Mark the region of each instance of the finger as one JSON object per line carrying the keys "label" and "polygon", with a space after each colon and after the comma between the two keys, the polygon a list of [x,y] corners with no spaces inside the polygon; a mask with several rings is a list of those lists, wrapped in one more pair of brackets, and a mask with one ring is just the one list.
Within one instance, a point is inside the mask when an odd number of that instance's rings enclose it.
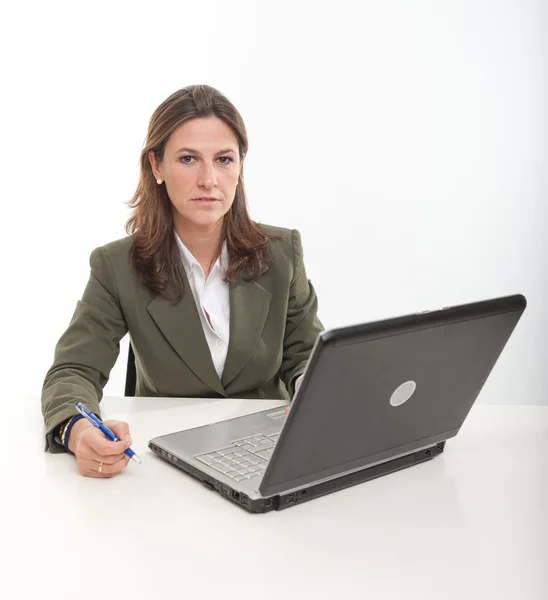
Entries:
{"label": "finger", "polygon": [[102,457],[120,455],[129,447],[130,443],[124,440],[116,442],[111,441],[98,429],[94,428],[93,430],[87,430],[82,433],[81,441],[91,448],[95,453]]}
{"label": "finger", "polygon": [[102,475],[107,476],[113,476],[117,474],[125,468],[128,464],[130,459],[127,455],[123,455],[123,457],[115,463],[109,464],[104,463],[102,470]]}
{"label": "finger", "polygon": [[[101,462],[111,464],[115,463],[123,457],[125,448],[123,446],[120,448],[121,452],[114,454],[100,454],[94,449],[93,445],[102,444],[105,440],[103,434],[97,430],[89,430],[92,432],[81,435],[74,450],[77,459],[89,461],[93,461],[97,463]],[[91,436],[96,437],[99,432],[101,440],[94,443],[93,439],[91,439]]]}
{"label": "finger", "polygon": [[101,455],[96,452],[89,446],[86,445],[79,448],[77,455],[80,459],[97,463],[103,462],[105,464],[113,464],[117,462],[125,456],[127,456],[123,453],[112,455]]}
{"label": "finger", "polygon": [[123,458],[113,464],[108,464],[85,459],[78,462],[78,466],[82,474],[89,477],[104,478],[109,478],[114,476],[121,472],[126,467],[129,462],[129,457],[123,454]]}
{"label": "finger", "polygon": [[119,440],[126,440],[132,443],[131,436],[129,429],[129,425],[125,422],[114,420],[108,420],[104,422],[106,426],[113,431]]}
{"label": "finger", "polygon": [[102,473],[99,469],[101,464],[94,461],[83,459],[78,459],[77,464],[78,468],[81,474],[87,477],[103,478],[107,476]]}

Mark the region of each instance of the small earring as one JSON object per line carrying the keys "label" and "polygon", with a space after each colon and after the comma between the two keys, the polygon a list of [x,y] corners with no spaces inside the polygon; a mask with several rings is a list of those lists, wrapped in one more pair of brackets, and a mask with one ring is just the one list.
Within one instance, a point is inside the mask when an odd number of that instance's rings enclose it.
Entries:
{"label": "small earring", "polygon": [[163,182],[164,181],[160,178],[159,177],[156,181],[158,185],[161,185]]}

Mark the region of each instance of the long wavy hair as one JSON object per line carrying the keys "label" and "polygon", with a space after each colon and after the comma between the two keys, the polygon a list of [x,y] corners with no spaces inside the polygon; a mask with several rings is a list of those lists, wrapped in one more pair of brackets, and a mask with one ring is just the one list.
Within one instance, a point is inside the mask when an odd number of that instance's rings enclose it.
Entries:
{"label": "long wavy hair", "polygon": [[[240,159],[241,163],[248,151],[247,132],[241,115],[230,101],[217,90],[207,85],[192,85],[176,91],[157,107],[150,119],[146,141],[140,157],[140,176],[135,194],[128,204],[133,210],[126,224],[126,232],[133,237],[130,253],[130,264],[150,292],[177,303],[183,295],[185,277],[180,251],[175,238],[173,207],[167,193],[166,186],[157,185],[148,156],[152,150],[157,161],[162,162],[166,144],[171,135],[180,125],[194,118],[216,117],[223,120],[233,131],[238,141]],[[229,262],[225,274],[225,281],[257,279],[271,262],[268,240],[274,237],[250,219],[242,173],[237,186],[233,204],[223,219],[221,239],[217,252],[218,257],[226,240]]]}

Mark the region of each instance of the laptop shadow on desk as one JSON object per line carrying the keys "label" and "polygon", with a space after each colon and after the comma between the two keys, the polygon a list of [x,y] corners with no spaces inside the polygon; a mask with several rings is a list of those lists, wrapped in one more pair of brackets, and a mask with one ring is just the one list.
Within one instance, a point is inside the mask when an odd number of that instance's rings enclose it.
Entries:
{"label": "laptop shadow on desk", "polygon": [[[478,552],[474,519],[466,515],[466,506],[459,497],[458,482],[447,471],[444,456],[434,460],[380,477],[294,507],[291,511],[272,512],[265,518],[255,519],[254,526],[270,537],[274,536],[276,547],[290,547],[295,556],[310,552],[310,548],[317,548],[320,564],[326,548],[344,548],[343,552],[355,569],[362,571],[379,568],[384,571],[387,565],[398,565],[398,569],[413,568],[419,561],[420,554],[431,568],[453,566],[450,568],[467,573],[467,580],[481,580],[481,565],[484,560]],[[281,526],[280,520],[290,519],[291,527]]]}

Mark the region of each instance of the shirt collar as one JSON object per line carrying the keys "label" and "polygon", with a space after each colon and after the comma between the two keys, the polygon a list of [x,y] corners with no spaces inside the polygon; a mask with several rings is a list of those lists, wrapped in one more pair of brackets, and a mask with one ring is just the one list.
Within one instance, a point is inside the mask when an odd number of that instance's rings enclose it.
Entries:
{"label": "shirt collar", "polygon": [[[203,271],[202,267],[187,247],[180,238],[178,234],[175,231],[175,236],[180,249],[183,265],[188,278],[193,268],[196,267]],[[228,267],[228,252],[226,240],[223,243],[220,257],[218,257],[211,271],[212,272],[217,268],[223,273]]]}

